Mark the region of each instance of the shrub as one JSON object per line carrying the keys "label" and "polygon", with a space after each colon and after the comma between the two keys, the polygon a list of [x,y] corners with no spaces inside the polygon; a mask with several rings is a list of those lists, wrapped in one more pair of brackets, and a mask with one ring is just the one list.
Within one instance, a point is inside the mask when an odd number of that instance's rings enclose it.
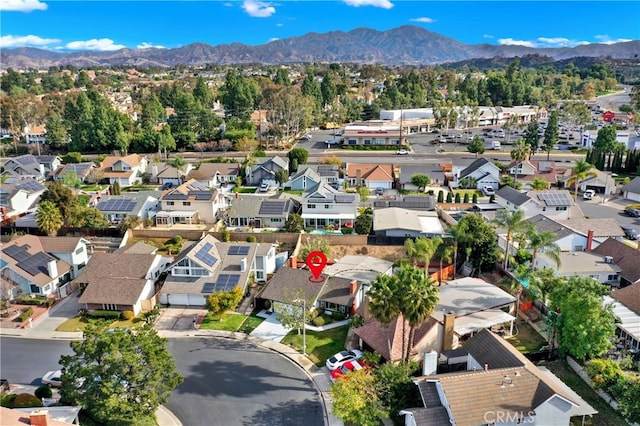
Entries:
{"label": "shrub", "polygon": [[16,298],[16,302],[19,304],[26,305],[42,305],[46,303],[47,303],[47,298],[42,296],[31,297],[30,295],[23,295]]}
{"label": "shrub", "polygon": [[345,314],[341,312],[337,312],[335,311],[331,313],[331,316],[333,320],[340,321],[345,319]]}
{"label": "shrub", "polygon": [[119,319],[121,314],[120,311],[95,310],[91,313],[91,317],[97,319],[108,319],[117,320]]}
{"label": "shrub", "polygon": [[51,398],[53,394],[53,393],[50,387],[45,385],[40,385],[35,391],[35,396],[39,398],[40,399],[47,398]]}
{"label": "shrub", "polygon": [[121,312],[121,318],[124,320],[131,320],[135,318],[135,315],[133,311],[128,310]]}
{"label": "shrub", "polygon": [[256,242],[256,237],[252,235],[251,235],[246,238],[246,241],[251,243]]}
{"label": "shrub", "polygon": [[313,230],[313,228],[311,227],[305,227],[304,230],[305,233],[311,233]]}
{"label": "shrub", "polygon": [[353,228],[344,226],[341,229],[342,234],[347,234],[345,235],[352,234],[353,234],[354,230]]}
{"label": "shrub", "polygon": [[325,325],[325,320],[323,316],[319,316],[315,318],[314,317],[312,321],[314,325],[319,327]]}
{"label": "shrub", "polygon": [[18,396],[15,394],[3,394],[0,400],[0,404],[2,407],[13,408],[15,399]]}
{"label": "shrub", "polygon": [[594,359],[587,362],[585,366],[585,370],[587,373],[593,384],[596,389],[603,389],[608,388],[615,384],[621,375],[622,371],[619,365],[614,361],[610,359]]}
{"label": "shrub", "polygon": [[37,407],[41,407],[43,406],[42,402],[39,398],[34,395],[26,393],[21,394],[17,395],[13,403],[13,408]]}
{"label": "shrub", "polygon": [[221,232],[221,237],[223,242],[227,242],[231,241],[231,232],[228,230],[226,229]]}
{"label": "shrub", "polygon": [[17,319],[19,322],[23,322],[25,321],[32,316],[34,312],[33,308],[29,307],[20,314],[17,318]]}

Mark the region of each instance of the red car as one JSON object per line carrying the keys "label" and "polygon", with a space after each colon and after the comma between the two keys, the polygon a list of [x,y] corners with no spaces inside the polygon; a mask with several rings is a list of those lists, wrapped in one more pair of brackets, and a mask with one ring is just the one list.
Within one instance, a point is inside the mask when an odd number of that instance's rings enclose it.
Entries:
{"label": "red car", "polygon": [[353,371],[360,370],[366,367],[366,365],[356,360],[352,360],[354,361],[349,361],[345,362],[342,366],[336,369],[330,371],[331,380],[334,382],[340,378],[343,378],[348,372]]}

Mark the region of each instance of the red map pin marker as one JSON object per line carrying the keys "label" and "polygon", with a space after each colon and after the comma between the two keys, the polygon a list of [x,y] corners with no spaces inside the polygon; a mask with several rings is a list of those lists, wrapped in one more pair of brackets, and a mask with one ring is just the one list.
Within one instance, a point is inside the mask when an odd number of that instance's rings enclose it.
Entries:
{"label": "red map pin marker", "polygon": [[306,264],[309,268],[313,275],[315,280],[318,280],[323,270],[327,263],[327,259],[324,253],[320,251],[313,251],[308,254],[306,260]]}

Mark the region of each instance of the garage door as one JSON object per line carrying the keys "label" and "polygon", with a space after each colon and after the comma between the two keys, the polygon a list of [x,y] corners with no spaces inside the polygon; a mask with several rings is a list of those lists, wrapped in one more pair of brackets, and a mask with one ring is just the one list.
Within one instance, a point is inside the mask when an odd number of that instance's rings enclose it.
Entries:
{"label": "garage door", "polygon": [[169,294],[168,297],[168,303],[171,305],[189,306],[189,295],[183,294]]}
{"label": "garage door", "polygon": [[206,302],[204,296],[200,295],[189,294],[188,296],[189,302],[189,306],[205,306]]}
{"label": "garage door", "polygon": [[628,200],[635,201],[640,201],[640,193],[631,192],[627,192],[626,191],[625,196]]}

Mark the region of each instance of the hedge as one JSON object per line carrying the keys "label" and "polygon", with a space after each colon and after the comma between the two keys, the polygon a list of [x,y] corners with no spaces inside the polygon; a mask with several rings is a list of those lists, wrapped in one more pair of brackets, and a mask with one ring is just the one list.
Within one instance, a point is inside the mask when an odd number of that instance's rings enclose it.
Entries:
{"label": "hedge", "polygon": [[101,318],[117,320],[120,319],[121,313],[120,311],[97,310],[94,310],[91,314],[90,316],[94,318]]}
{"label": "hedge", "polygon": [[13,402],[13,408],[37,407],[42,407],[43,405],[42,401],[34,395],[26,393],[18,394]]}
{"label": "hedge", "polygon": [[17,298],[16,301],[18,304],[27,305],[39,305],[37,306],[44,305],[51,306],[55,303],[55,299],[41,296],[32,297],[28,295],[24,295]]}
{"label": "hedge", "polygon": [[23,322],[25,321],[32,316],[34,312],[33,308],[29,307],[18,316],[17,319],[19,322]]}

